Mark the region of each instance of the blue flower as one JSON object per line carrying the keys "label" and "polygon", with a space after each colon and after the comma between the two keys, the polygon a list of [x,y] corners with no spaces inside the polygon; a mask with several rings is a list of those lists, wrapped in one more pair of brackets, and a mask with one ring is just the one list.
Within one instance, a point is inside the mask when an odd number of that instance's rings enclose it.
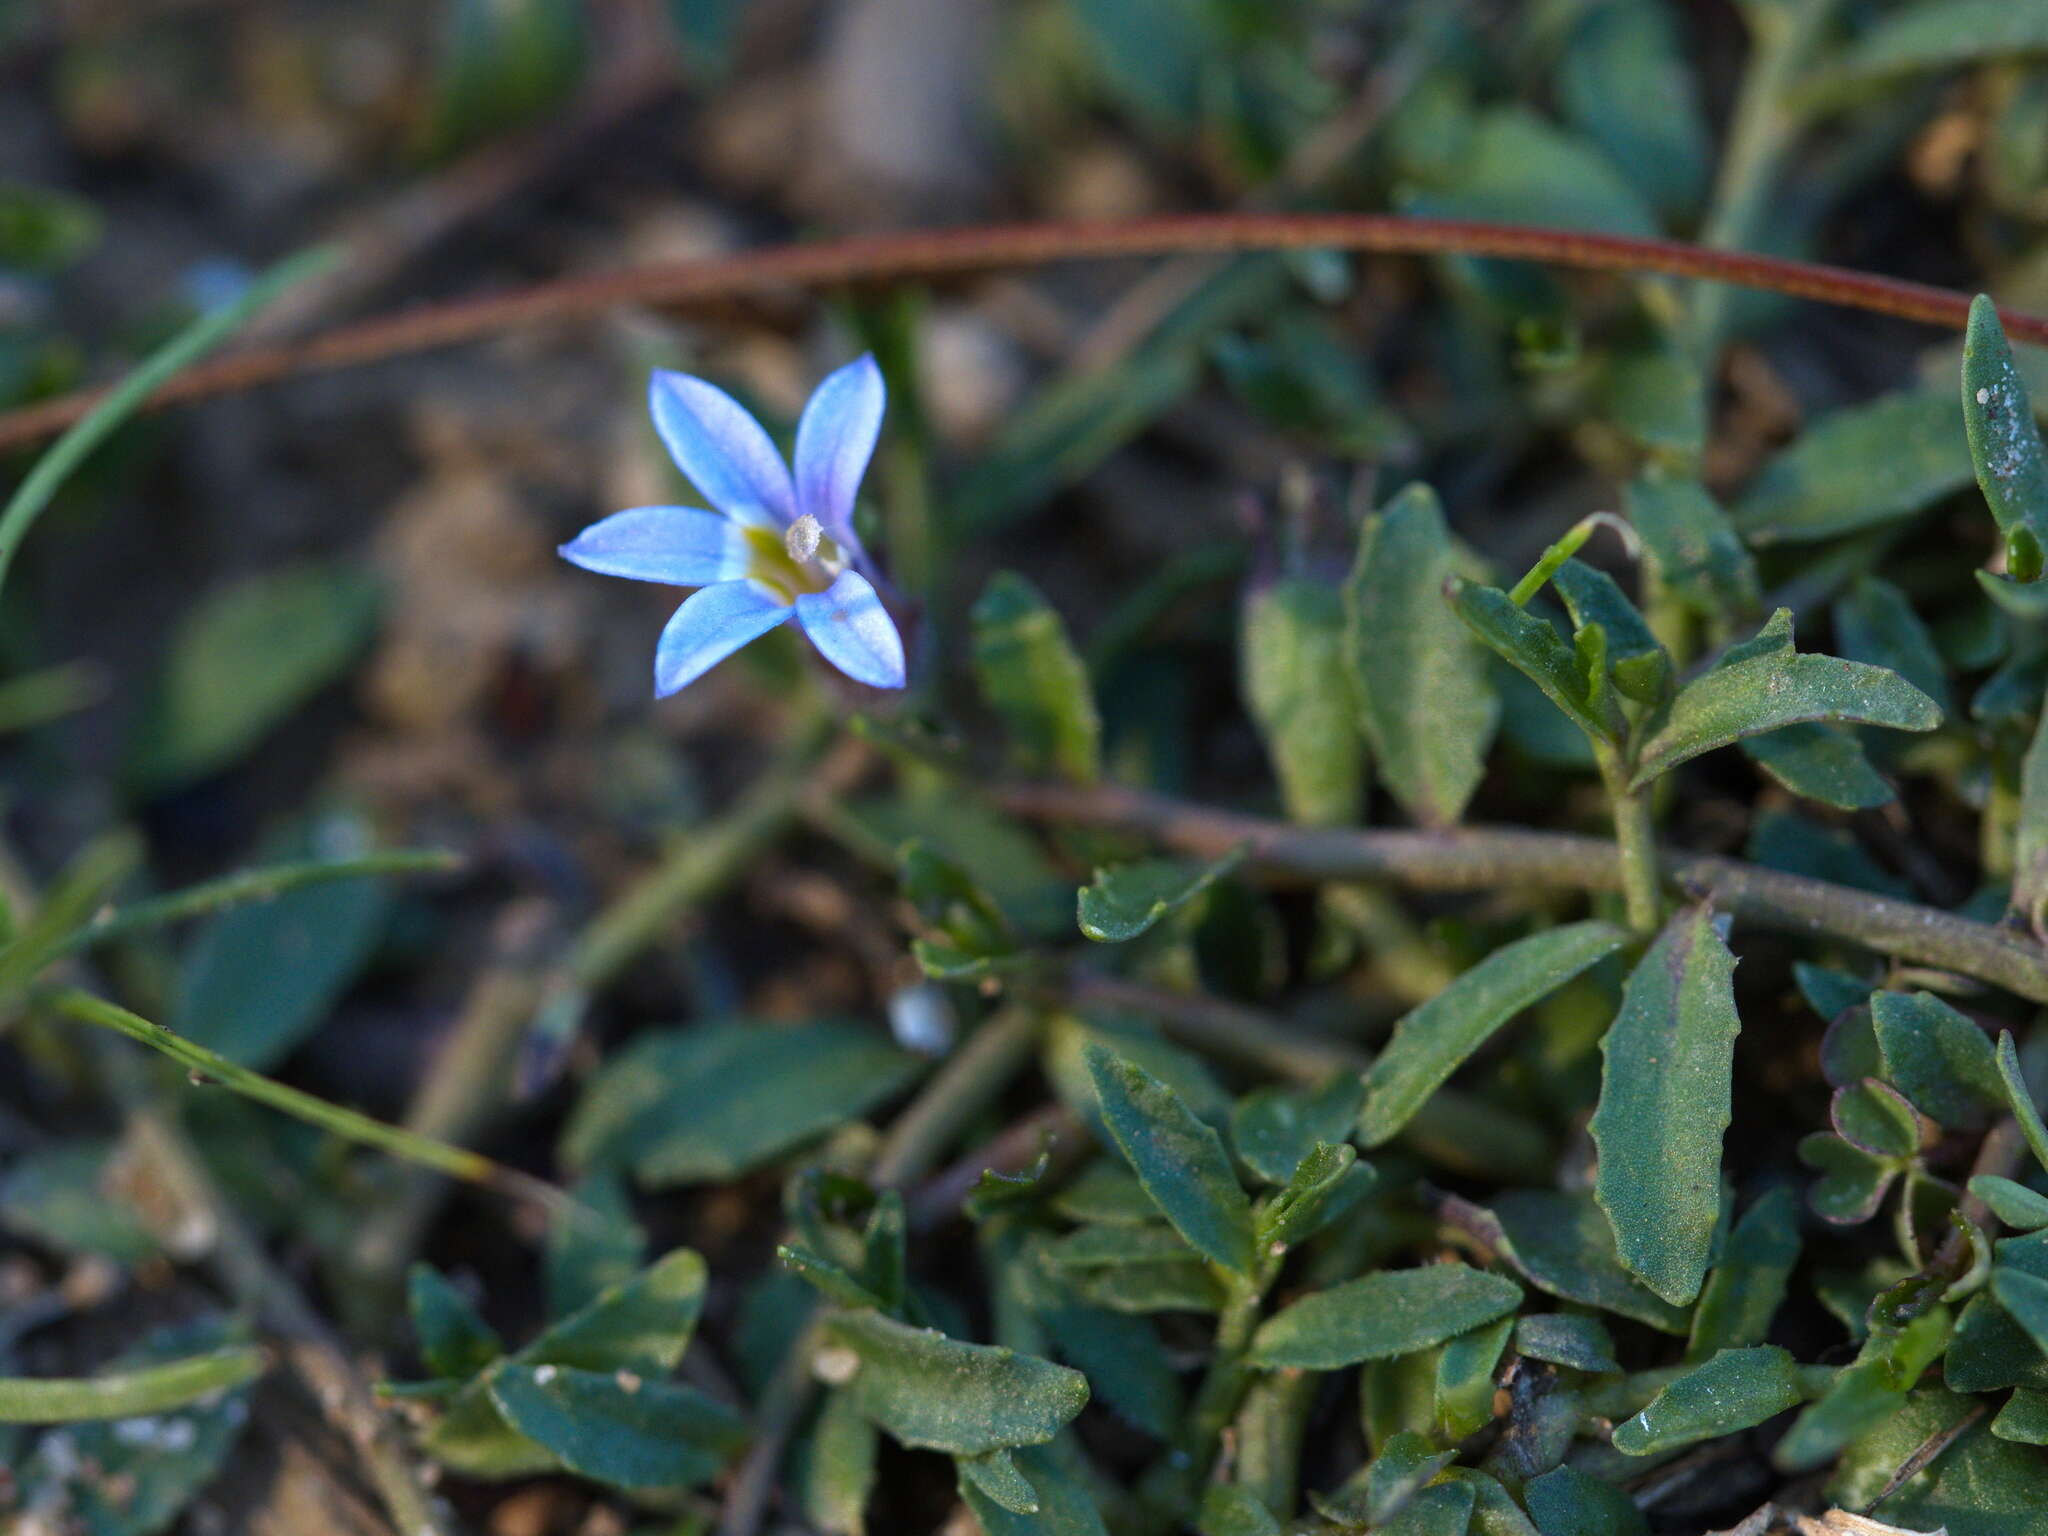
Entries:
{"label": "blue flower", "polygon": [[715,510],[661,505],[621,511],[590,526],[558,551],[571,562],[598,573],[699,589],[681,604],[662,632],[655,657],[655,696],[670,696],[745,644],[794,617],[826,659],[852,680],[882,689],[905,686],[905,659],[901,636],[863,570],[869,564],[851,525],[855,497],[877,441],[885,406],[885,384],[871,355],[827,376],[808,401],[797,429],[793,474],[763,427],[726,393],[703,379],[657,370],[650,383],[650,409],[658,432],[677,465]]}

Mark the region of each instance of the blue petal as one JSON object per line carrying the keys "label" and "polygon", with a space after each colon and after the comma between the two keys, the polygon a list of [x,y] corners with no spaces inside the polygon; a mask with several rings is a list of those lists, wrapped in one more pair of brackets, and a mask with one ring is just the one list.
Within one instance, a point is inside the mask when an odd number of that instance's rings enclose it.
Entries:
{"label": "blue petal", "polygon": [[812,394],[799,423],[794,458],[798,509],[813,515],[836,541],[850,542],[853,503],[877,442],[886,401],[884,381],[872,355],[867,355],[829,375]]}
{"label": "blue petal", "polygon": [[650,381],[650,410],[658,432],[681,471],[713,507],[739,521],[780,529],[795,519],[794,495],[789,472],[769,435],[745,409],[718,387],[689,375],[657,370]]}
{"label": "blue petal", "polygon": [[558,550],[567,561],[601,574],[682,586],[705,586],[745,575],[749,552],[742,526],[719,514],[697,508],[643,507],[621,511],[590,526]]}
{"label": "blue petal", "polygon": [[665,627],[658,643],[655,665],[656,697],[667,697],[752,640],[785,622],[791,616],[791,607],[751,581],[732,581],[702,588],[685,600]]}
{"label": "blue petal", "polygon": [[900,634],[869,581],[850,569],[839,576],[825,593],[799,595],[794,605],[799,622],[825,658],[851,679],[877,688],[899,688],[905,686],[905,656]]}

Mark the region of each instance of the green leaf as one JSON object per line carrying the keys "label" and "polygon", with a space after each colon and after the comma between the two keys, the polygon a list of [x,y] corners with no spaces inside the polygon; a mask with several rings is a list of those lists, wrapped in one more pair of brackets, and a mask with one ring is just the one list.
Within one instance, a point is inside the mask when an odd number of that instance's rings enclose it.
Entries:
{"label": "green leaf", "polygon": [[[648,1380],[673,1370],[688,1345],[702,1307],[706,1275],[703,1260],[693,1251],[678,1249],[546,1330],[496,1368],[551,1365],[600,1374],[624,1370]],[[488,1376],[465,1385],[423,1439],[428,1451],[458,1471],[480,1477],[516,1476],[555,1468],[555,1457],[509,1425],[489,1393]]]}
{"label": "green leaf", "polygon": [[1050,1441],[1089,1401],[1087,1382],[1079,1373],[1032,1356],[951,1339],[933,1330],[914,1328],[874,1312],[860,1311],[835,1315],[824,1324],[825,1338],[854,1357],[850,1379],[844,1388],[859,1411],[905,1446],[967,1456]]}
{"label": "green leaf", "polygon": [[1787,1283],[1801,1253],[1798,1203],[1793,1187],[1781,1184],[1758,1197],[1734,1224],[1694,1308],[1687,1358],[1692,1362],[1709,1358],[1723,1349],[1745,1347],[1763,1342],[1786,1295]]}
{"label": "green leaf", "polygon": [[[1916,1530],[1946,1529],[1948,1536],[2013,1536],[2037,1521],[2041,1506],[2042,1477],[2040,1452],[1996,1438],[1983,1421],[1963,1428],[1951,1439],[1946,1437],[1967,1415],[1983,1411],[1981,1403],[1948,1391],[1924,1389],[1913,1394],[1906,1407],[1853,1446],[1838,1465],[1824,1492],[1832,1502],[1853,1509],[1864,1509],[1891,1487],[1876,1513],[1884,1522]],[[1925,1467],[1892,1489],[1898,1470],[1925,1445],[1944,1441],[1944,1448]]]}
{"label": "green leaf", "polygon": [[1615,1485],[1593,1478],[1571,1466],[1559,1466],[1528,1483],[1524,1492],[1530,1514],[1542,1536],[1648,1536],[1649,1524],[1627,1493]]}
{"label": "green leaf", "polygon": [[1621,1369],[1613,1357],[1613,1342],[1607,1327],[1596,1317],[1573,1314],[1549,1313],[1524,1315],[1516,1321],[1514,1336],[1515,1349],[1521,1356],[1589,1372],[1611,1372]]}
{"label": "green leaf", "polygon": [[[1684,467],[1698,463],[1707,432],[1707,397],[1696,362],[1667,344],[1620,348],[1609,356],[1597,379],[1594,409],[1655,460]],[[1620,7],[1608,7],[1603,14],[1619,14]]]}
{"label": "green leaf", "polygon": [[[1979,294],[1971,304],[1962,361],[1962,402],[1968,442],[1976,480],[2006,541],[2009,571],[2015,580],[2025,584],[2040,579],[2048,552],[2048,469],[2026,384],[2018,372],[1995,305],[1987,295]],[[2043,29],[2043,43],[2048,45],[2048,29]]]}
{"label": "green leaf", "polygon": [[1617,742],[1625,726],[1612,698],[1594,700],[1589,693],[1574,650],[1549,623],[1516,605],[1505,591],[1452,578],[1444,588],[1456,613],[1481,641],[1536,684],[1549,699],[1591,737]]}
{"label": "green leaf", "polygon": [[1033,585],[1013,572],[993,576],[972,610],[974,667],[982,692],[1005,725],[1015,762],[1026,773],[1058,775],[1079,783],[1092,783],[1100,776],[1101,726],[1087,672],[1058,615]]}
{"label": "green leaf", "polygon": [[1283,1527],[1258,1496],[1242,1486],[1228,1483],[1212,1483],[1206,1488],[1196,1528],[1204,1536],[1283,1536]]}
{"label": "green leaf", "polygon": [[433,1267],[423,1262],[413,1264],[408,1277],[408,1306],[422,1356],[431,1374],[444,1379],[466,1379],[489,1366],[504,1353],[502,1340],[477,1312],[472,1304]]}
{"label": "green leaf", "polygon": [[1008,1452],[999,1450],[976,1456],[956,1458],[956,1464],[963,1489],[970,1486],[1003,1510],[1019,1515],[1038,1514],[1039,1506],[1035,1488],[1019,1469]]}
{"label": "green leaf", "polygon": [[802,1473],[803,1511],[810,1525],[829,1536],[864,1536],[866,1506],[875,1486],[879,1433],[857,1410],[845,1392],[828,1392],[812,1428]]}
{"label": "green leaf", "polygon": [[1987,1293],[1980,1292],[1964,1307],[1943,1365],[1944,1384],[1957,1391],[1980,1392],[2022,1386],[2048,1392],[2048,1361],[2010,1314]]}
{"label": "green leaf", "polygon": [[1683,687],[1639,753],[1630,788],[1639,788],[1689,759],[1737,740],[1803,722],[1866,724],[1911,731],[1931,731],[1940,724],[1940,711],[1924,693],[1890,671],[1830,656],[1797,654],[1791,647],[1789,611],[1780,609],[1758,640],[1783,638],[1784,643],[1719,665]]}
{"label": "green leaf", "polygon": [[1772,1452],[1773,1463],[1786,1472],[1808,1471],[1832,1461],[1852,1442],[1879,1426],[1906,1403],[1908,1393],[1948,1345],[1952,1323],[1946,1308],[1937,1307],[1912,1320],[1902,1331],[1877,1331],[1865,1340],[1857,1361],[1837,1372],[1825,1393],[1805,1408]]}
{"label": "green leaf", "polygon": [[1901,1094],[1882,1081],[1872,1078],[1836,1089],[1831,1101],[1831,1120],[1838,1137],[1875,1157],[1893,1160],[1907,1160],[1921,1149],[1920,1125],[1914,1111]]}
{"label": "green leaf", "polygon": [[613,1286],[626,1282],[646,1264],[647,1232],[633,1218],[625,1180],[616,1173],[600,1173],[579,1181],[571,1193],[577,1205],[558,1212],[550,1223],[545,1254],[544,1287],[550,1316],[563,1317],[591,1303]]}
{"label": "green leaf", "polygon": [[1188,1243],[1211,1260],[1242,1275],[1251,1275],[1256,1259],[1252,1211],[1220,1137],[1165,1083],[1099,1045],[1088,1049],[1087,1064],[1107,1129],[1147,1192]]}
{"label": "green leaf", "polygon": [[1215,861],[1199,865],[1181,861],[1154,859],[1096,871],[1093,883],[1080,891],[1077,903],[1078,925],[1084,936],[1097,942],[1120,943],[1138,937],[1166,916],[1194,900],[1243,861],[1243,850],[1236,850]]}
{"label": "green leaf", "polygon": [[1798,1148],[1799,1159],[1823,1174],[1809,1192],[1809,1204],[1822,1219],[1836,1225],[1857,1225],[1875,1215],[1898,1170],[1895,1163],[1873,1155],[1830,1133],[1815,1133],[1801,1139]]}
{"label": "green leaf", "polygon": [[865,1026],[833,1021],[784,1026],[729,1021],[642,1035],[608,1060],[586,1087],[562,1134],[561,1156],[572,1168],[630,1167],[642,1183],[655,1186],[732,1178],[866,1112],[896,1094],[922,1071],[922,1063]]}
{"label": "green leaf", "polygon": [[1852,45],[1828,72],[1829,80],[1871,81],[1910,73],[1953,68],[1981,60],[2048,51],[2048,16],[2030,6],[2008,4],[2001,0],[1917,0],[1884,16]]}
{"label": "green leaf", "polygon": [[1234,1107],[1231,1117],[1231,1138],[1238,1157],[1268,1184],[1286,1185],[1317,1144],[1345,1141],[1356,1122],[1365,1087],[1360,1076],[1342,1072],[1313,1091],[1266,1086],[1247,1095]]}
{"label": "green leaf", "polygon": [[1298,1166],[1291,1182],[1256,1214],[1256,1236],[1261,1247],[1290,1247],[1308,1238],[1352,1207],[1369,1192],[1377,1178],[1372,1167],[1358,1164],[1355,1150],[1348,1144],[1331,1145],[1319,1143]]}
{"label": "green leaf", "polygon": [[1668,6],[1656,2],[1596,6],[1582,13],[1558,65],[1557,83],[1559,107],[1568,120],[1594,140],[1644,197],[1665,217],[1686,215],[1696,209],[1706,190],[1711,140],[1699,98],[1697,74]]}
{"label": "green leaf", "polygon": [[2002,1031],[1997,1044],[1996,1059],[2009,1108],[2018,1121],[2025,1138],[2036,1159],[2044,1168],[2048,1168],[2048,1126],[2044,1124],[2022,1070],[2016,1046],[2011,1033]]}
{"label": "green leaf", "polygon": [[1343,599],[1334,588],[1303,578],[1290,578],[1253,592],[1245,602],[1241,653],[1243,694],[1276,770],[1287,815],[1303,825],[1345,826],[1358,820],[1366,777],[1365,749],[1356,718],[1344,690],[1330,686],[1346,659]]}
{"label": "green leaf", "polygon": [[1831,610],[1838,651],[1847,659],[1891,670],[1928,696],[1945,715],[1951,707],[1946,668],[1932,636],[1903,592],[1891,583],[1866,573],[1857,579]]}
{"label": "green leaf", "polygon": [[1596,1196],[1614,1228],[1618,1255],[1628,1269],[1665,1300],[1679,1306],[1695,1299],[1701,1287],[1719,1214],[1721,1141],[1731,1116],[1732,1049],[1739,1029],[1732,984],[1735,964],[1707,907],[1698,907],[1675,914],[1630,975],[1616,1019],[1604,1038],[1602,1088],[1590,1129],[1599,1153]]}
{"label": "green leaf", "polygon": [[1445,1481],[1424,1489],[1390,1519],[1376,1528],[1380,1536],[1467,1536],[1476,1500],[1476,1490],[1469,1482]]}
{"label": "green leaf", "polygon": [[1621,946],[1628,936],[1621,930],[1603,922],[1587,921],[1538,933],[1494,952],[1400,1021],[1386,1049],[1375,1061],[1366,1079],[1366,1098],[1358,1126],[1364,1144],[1378,1147],[1396,1135],[1440,1086],[1506,1022]]}
{"label": "green leaf", "polygon": [[1993,1435],[2006,1441],[2035,1446],[2048,1446],[2048,1393],[2022,1389],[2014,1392],[1989,1427]]}
{"label": "green leaf", "polygon": [[150,798],[184,786],[231,764],[281,721],[346,671],[373,633],[379,604],[379,586],[369,574],[351,565],[300,565],[251,577],[209,594],[183,619],[168,643],[165,662],[141,717],[126,766],[126,780],[136,794]]}
{"label": "green leaf", "polygon": [[41,1424],[126,1419],[169,1412],[249,1383],[267,1367],[263,1351],[253,1346],[230,1346],[201,1355],[79,1379],[43,1378],[0,1378],[0,1424]]}
{"label": "green leaf", "polygon": [[1438,1354],[1435,1389],[1435,1404],[1438,1430],[1453,1442],[1464,1440],[1494,1419],[1495,1375],[1510,1337],[1517,1333],[1518,1324],[1512,1316],[1503,1316],[1492,1323],[1449,1339]]}
{"label": "green leaf", "polygon": [[1010,1449],[1010,1458],[1034,1489],[1038,1510],[1034,1515],[1020,1515],[1007,1511],[972,1484],[963,1483],[960,1492],[986,1536],[1108,1536],[1081,1457],[1072,1449],[1070,1436],[1048,1445],[1031,1445]]}
{"label": "green leaf", "polygon": [[[384,932],[392,897],[387,881],[367,878],[304,886],[267,901],[233,908],[211,919],[186,954],[171,1027],[186,1038],[257,1071],[273,1068],[316,1030],[369,963]],[[266,847],[266,861],[348,856],[366,851],[372,834],[366,821],[353,815],[333,814],[298,823]]]}
{"label": "green leaf", "polygon": [[1653,578],[1697,616],[1717,626],[1755,614],[1761,607],[1761,587],[1754,561],[1726,512],[1696,480],[1644,476],[1631,482],[1625,492],[1625,514],[1640,536]]}
{"label": "green leaf", "polygon": [[514,1429],[549,1453],[567,1470],[614,1487],[635,1489],[699,1487],[713,1479],[747,1439],[746,1423],[732,1410],[683,1384],[550,1365],[526,1366],[507,1364],[492,1371],[487,1379],[492,1401]]}
{"label": "green leaf", "polygon": [[1480,114],[1466,154],[1440,185],[1404,193],[1399,201],[1403,212],[1449,217],[1530,223],[1553,228],[1597,230],[1614,234],[1650,237],[1658,233],[1656,218],[1643,198],[1594,144],[1518,107],[1501,107]]}
{"label": "green leaf", "polygon": [[1671,658],[1638,609],[1609,575],[1575,558],[1567,558],[1552,574],[1551,583],[1564,603],[1576,629],[1598,624],[1605,638],[1608,668],[1616,688],[1627,698],[1647,705],[1663,701],[1673,671]]}
{"label": "green leaf", "polygon": [[1530,1189],[1512,1191],[1494,1198],[1490,1207],[1502,1230],[1503,1256],[1534,1285],[1553,1296],[1628,1317],[1670,1334],[1686,1333],[1686,1314],[1634,1279],[1616,1257],[1614,1231],[1590,1194]]}
{"label": "green leaf", "polygon": [[1179,1377],[1163,1347],[1155,1325],[1145,1319],[1092,1306],[1065,1304],[1041,1309],[1039,1315],[1057,1355],[1088,1378],[1094,1401],[1162,1442],[1169,1438],[1186,1407]]}
{"label": "green leaf", "polygon": [[2048,1353],[2048,1279],[2001,1263],[1992,1270],[1991,1295],[2043,1353]]}
{"label": "green leaf", "polygon": [[2021,1230],[2029,1230],[2048,1227],[2048,1196],[2010,1179],[1994,1175],[1976,1175],[1969,1180],[1968,1191],[1983,1202],[2005,1226]]}
{"label": "green leaf", "polygon": [[1945,391],[1921,390],[1890,395],[1825,416],[1764,466],[1732,510],[1736,528],[1753,543],[1812,542],[1883,525],[1917,512],[1969,484],[1972,472],[1967,440],[1957,429],[1954,397]]}
{"label": "green leaf", "polygon": [[1446,582],[1458,574],[1459,556],[1434,493],[1420,484],[1409,486],[1365,526],[1345,594],[1346,654],[1366,736],[1372,744],[1379,775],[1410,817],[1426,826],[1449,826],[1459,820],[1484,772],[1486,754],[1498,724],[1500,703],[1488,680],[1484,653],[1441,597]]}
{"label": "green leaf", "polygon": [[1870,809],[1890,803],[1897,795],[1891,784],[1871,765],[1860,742],[1848,731],[1834,726],[1809,723],[1788,726],[1741,740],[1742,751],[1766,774],[1790,792],[1842,810]]}
{"label": "green leaf", "polygon": [[1516,1310],[1523,1293],[1513,1282],[1454,1262],[1401,1271],[1378,1272],[1304,1297],[1265,1321],[1254,1336],[1249,1358],[1266,1368],[1294,1367],[1329,1371],[1368,1360],[1385,1359],[1424,1350]]}
{"label": "green leaf", "polygon": [[1455,1456],[1455,1451],[1439,1451],[1426,1436],[1412,1431],[1402,1431],[1389,1437],[1371,1463],[1337,1492],[1318,1502],[1319,1512],[1341,1523],[1381,1528],[1412,1503]]}
{"label": "green leaf", "polygon": [[1909,994],[1885,991],[1871,997],[1872,1020],[1887,1077],[1918,1110],[1942,1125],[1960,1129],[1982,1124],[1988,1113],[2004,1108],[2005,1094],[1992,1041],[1977,1024],[1945,1002],[1924,990]]}
{"label": "green leaf", "polygon": [[1757,1425],[1800,1402],[1802,1394],[1796,1365],[1790,1353],[1774,1345],[1725,1350],[1668,1385],[1638,1414],[1613,1429],[1614,1448],[1630,1456],[1652,1455],[1730,1434]]}

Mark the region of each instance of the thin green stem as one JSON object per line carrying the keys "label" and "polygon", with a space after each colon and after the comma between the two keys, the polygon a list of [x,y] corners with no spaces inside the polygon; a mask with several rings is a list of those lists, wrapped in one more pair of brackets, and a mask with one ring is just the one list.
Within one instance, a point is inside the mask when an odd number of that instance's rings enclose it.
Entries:
{"label": "thin green stem", "polygon": [[1596,742],[1595,753],[1609,799],[1619,860],[1621,884],[1629,925],[1640,933],[1654,932],[1662,922],[1662,884],[1649,789],[1629,790],[1627,768],[1615,750]]}
{"label": "thin green stem", "polygon": [[565,1193],[549,1183],[505,1166],[481,1154],[412,1133],[260,1075],[123,1008],[76,988],[53,993],[47,1002],[57,1012],[78,1021],[120,1033],[163,1054],[204,1079],[352,1141],[467,1181],[560,1208],[570,1203]]}
{"label": "thin green stem", "polygon": [[1509,593],[1510,600],[1518,606],[1525,606],[1548,582],[1559,568],[1582,548],[1595,530],[1603,526],[1614,529],[1633,555],[1637,548],[1637,537],[1633,528],[1612,513],[1596,512],[1578,521],[1559,539],[1547,548],[1537,561]]}
{"label": "thin green stem", "polygon": [[1196,1503],[1199,1490],[1209,1477],[1223,1431],[1236,1415],[1257,1373],[1246,1356],[1261,1315],[1268,1276],[1258,1281],[1238,1280],[1219,1318],[1210,1363],[1195,1396],[1162,1457],[1145,1474],[1138,1487],[1141,1532],[1157,1533],[1182,1526]]}
{"label": "thin green stem", "polygon": [[297,254],[256,279],[236,301],[208,312],[159,349],[102,398],[44,453],[0,513],[0,585],[30,528],[71,474],[108,437],[168,381],[220,345],[258,311],[287,290],[330,269],[343,254],[338,247],[322,247]]}

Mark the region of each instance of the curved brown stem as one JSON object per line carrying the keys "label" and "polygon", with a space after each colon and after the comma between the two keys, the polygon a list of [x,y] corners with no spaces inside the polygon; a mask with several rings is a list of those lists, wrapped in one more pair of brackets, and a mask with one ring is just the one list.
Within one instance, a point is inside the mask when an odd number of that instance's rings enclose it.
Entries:
{"label": "curved brown stem", "polygon": [[[991,797],[1007,811],[1032,819],[1112,827],[1141,834],[1175,851],[1211,859],[1245,846],[1252,866],[1270,875],[1307,880],[1387,879],[1426,891],[1479,891],[1514,885],[1620,891],[1623,873],[1612,843],[1599,838],[1507,828],[1468,828],[1449,831],[1313,829],[1229,813],[1119,787],[1022,784],[995,788]],[[1849,941],[1884,955],[1980,978],[2036,1002],[2048,1002],[2048,952],[2027,936],[1934,909],[1722,857],[1665,851],[1658,857],[1666,881],[1758,926]]]}
{"label": "curved brown stem", "polygon": [[[1476,221],[1375,214],[1239,212],[1098,223],[1037,223],[898,233],[777,247],[716,258],[558,280],[506,293],[415,310],[329,331],[295,343],[246,349],[186,371],[152,398],[155,407],[242,390],[302,373],[357,365],[400,354],[450,345],[545,321],[585,316],[627,303],[678,306],[848,285],[932,278],[1069,261],[1184,253],[1325,248],[1376,254],[1486,256],[1592,270],[1650,272],[1759,288],[1960,330],[1967,321],[1968,294],[1816,263],[1670,241]],[[99,392],[79,391],[0,416],[0,450],[60,432],[90,409]],[[2005,311],[2005,329],[2013,339],[2048,345],[2048,318]]]}

